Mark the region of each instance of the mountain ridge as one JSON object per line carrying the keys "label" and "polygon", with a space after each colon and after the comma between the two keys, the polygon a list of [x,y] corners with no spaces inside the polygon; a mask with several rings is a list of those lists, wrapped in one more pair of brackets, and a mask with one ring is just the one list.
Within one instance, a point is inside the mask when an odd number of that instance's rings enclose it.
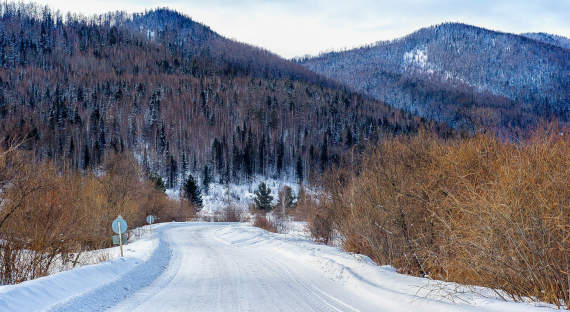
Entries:
{"label": "mountain ridge", "polygon": [[[297,59],[299,63],[314,71],[394,106],[433,120],[450,123],[456,127],[491,127],[495,128],[524,127],[534,124],[539,120],[555,118],[568,122],[569,96],[563,91],[568,85],[568,50],[514,34],[495,31],[460,23],[445,23],[421,29],[404,37],[342,52],[331,52],[312,58]],[[465,114],[465,106],[473,109]],[[456,118],[458,114],[465,117]]]}
{"label": "mountain ridge", "polygon": [[534,33],[523,33],[519,35],[535,40],[545,43],[560,47],[567,49],[570,49],[570,38],[554,34],[547,33],[541,32],[538,32]]}

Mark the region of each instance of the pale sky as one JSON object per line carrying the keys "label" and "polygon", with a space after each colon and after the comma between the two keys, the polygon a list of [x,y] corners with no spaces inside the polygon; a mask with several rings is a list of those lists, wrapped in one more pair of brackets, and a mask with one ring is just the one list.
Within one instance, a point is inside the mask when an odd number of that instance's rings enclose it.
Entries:
{"label": "pale sky", "polygon": [[286,58],[308,54],[315,55],[320,52],[355,47],[383,40],[398,38],[423,27],[446,22],[461,22],[501,31],[517,33],[528,32],[545,32],[570,37],[570,0],[390,0],[214,0],[35,0],[36,3],[49,5],[52,9],[88,15],[118,10],[130,12],[142,12],[146,9],[161,7],[169,7],[189,16],[194,20],[209,26],[215,31],[226,37],[265,48]]}

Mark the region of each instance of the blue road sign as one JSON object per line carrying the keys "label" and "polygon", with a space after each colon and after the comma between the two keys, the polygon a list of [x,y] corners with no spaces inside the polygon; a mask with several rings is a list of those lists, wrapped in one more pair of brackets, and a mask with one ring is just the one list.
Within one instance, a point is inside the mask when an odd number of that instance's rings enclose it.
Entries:
{"label": "blue road sign", "polygon": [[112,230],[117,234],[122,234],[126,232],[128,227],[127,222],[120,216],[118,216],[112,223]]}
{"label": "blue road sign", "polygon": [[146,222],[149,224],[153,224],[155,221],[155,217],[152,215],[148,215],[146,218]]}

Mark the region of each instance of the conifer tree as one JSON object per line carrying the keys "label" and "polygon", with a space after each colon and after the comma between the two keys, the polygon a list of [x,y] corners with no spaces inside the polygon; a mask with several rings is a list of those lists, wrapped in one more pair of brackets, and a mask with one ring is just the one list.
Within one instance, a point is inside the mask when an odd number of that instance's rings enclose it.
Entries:
{"label": "conifer tree", "polygon": [[198,207],[202,207],[202,198],[200,190],[193,176],[189,175],[186,180],[183,186],[183,196],[192,203]]}
{"label": "conifer tree", "polygon": [[261,182],[258,187],[258,188],[254,193],[255,195],[254,202],[258,210],[264,210],[268,212],[272,209],[271,204],[272,199],[273,201],[273,197],[269,194],[271,193],[271,189],[263,182]]}
{"label": "conifer tree", "polygon": [[325,135],[323,142],[323,144],[321,150],[320,159],[321,167],[321,171],[324,171],[327,167],[329,159],[328,156],[328,145],[327,138]]}
{"label": "conifer tree", "polygon": [[174,157],[172,155],[168,158],[170,158],[168,172],[169,172],[168,183],[170,188],[172,188],[176,187],[178,183],[177,180],[177,170],[178,166],[176,161]]}
{"label": "conifer tree", "polygon": [[164,192],[166,191],[166,187],[164,182],[161,176],[155,173],[151,173],[150,175],[149,173],[149,179],[152,183],[154,187],[158,190],[162,192]]}
{"label": "conifer tree", "polygon": [[299,184],[302,184],[304,180],[304,172],[302,160],[300,156],[299,155],[296,166],[296,173],[297,179]]}
{"label": "conifer tree", "polygon": [[209,186],[211,182],[212,177],[211,176],[210,170],[207,164],[204,167],[202,179],[202,184],[205,194],[208,194],[209,192]]}
{"label": "conifer tree", "polygon": [[280,177],[282,172],[283,167],[284,151],[285,148],[284,147],[283,139],[282,138],[279,142],[277,149],[277,153],[276,166],[277,176]]}

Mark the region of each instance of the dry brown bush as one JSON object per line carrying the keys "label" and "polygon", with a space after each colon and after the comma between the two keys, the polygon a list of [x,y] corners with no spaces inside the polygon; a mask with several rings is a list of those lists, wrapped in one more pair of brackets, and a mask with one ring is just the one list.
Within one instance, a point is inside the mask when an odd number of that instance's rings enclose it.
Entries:
{"label": "dry brown bush", "polygon": [[319,198],[316,196],[308,194],[303,186],[301,186],[299,192],[296,205],[291,215],[297,220],[307,221],[307,226],[310,233],[314,240],[322,243],[327,244],[332,240],[333,232],[333,217],[334,211],[331,206],[331,200],[326,196],[322,196]]}
{"label": "dry brown bush", "polygon": [[257,213],[254,218],[254,221],[253,226],[258,227],[270,232],[277,233],[277,227],[272,221],[267,218],[267,216],[261,213]]}
{"label": "dry brown bush", "polygon": [[382,145],[370,151],[355,170],[338,169],[328,173],[324,180],[326,198],[309,209],[308,218],[317,238],[322,239],[321,229],[334,230],[342,235],[344,249],[368,255],[380,264],[391,264],[402,272],[450,281],[484,286],[503,291],[517,301],[525,297],[570,307],[569,286],[570,191],[567,184],[570,179],[570,140],[566,131],[550,127],[550,131],[540,131],[524,142],[508,143],[488,135],[480,135],[467,139],[442,140],[425,133],[412,137],[399,137],[385,140]]}
{"label": "dry brown bush", "polygon": [[0,153],[0,280],[2,284],[16,283],[48,274],[56,260],[66,262],[74,263],[82,251],[110,246],[110,224],[117,215],[122,215],[129,223],[130,228],[144,225],[146,214],[154,214],[160,219],[185,219],[194,211],[168,199],[165,194],[154,188],[150,182],[145,179],[133,158],[125,154],[109,156],[102,173],[96,175],[89,172],[82,173],[47,162],[36,163],[23,152],[14,148]]}
{"label": "dry brown bush", "polygon": [[300,185],[298,193],[297,198],[294,209],[292,210],[290,214],[294,219],[302,221],[306,221],[310,213],[314,210],[313,208],[316,204],[316,202],[307,192],[304,186]]}

